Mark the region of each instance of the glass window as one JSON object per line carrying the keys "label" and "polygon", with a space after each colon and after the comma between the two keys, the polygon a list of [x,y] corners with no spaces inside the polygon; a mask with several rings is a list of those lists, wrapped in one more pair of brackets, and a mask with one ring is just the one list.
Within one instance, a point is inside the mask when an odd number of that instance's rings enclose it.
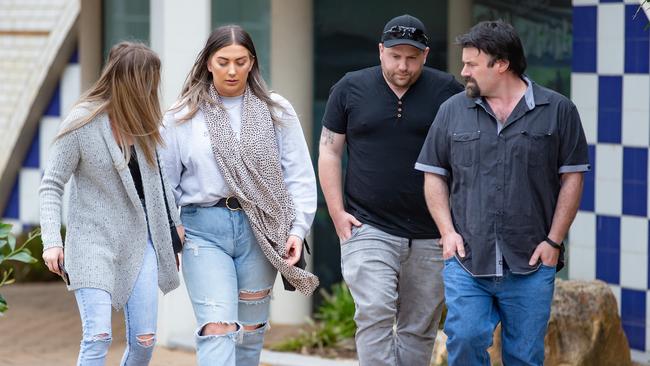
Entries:
{"label": "glass window", "polygon": [[149,45],[150,39],[150,1],[114,0],[105,0],[102,2],[103,10],[103,22],[104,26],[103,43],[103,50],[104,60],[106,60],[108,53],[113,45],[121,41],[127,40],[132,41],[137,40]]}
{"label": "glass window", "polygon": [[258,56],[258,61],[263,76],[266,82],[270,85],[270,0],[251,0],[243,1],[221,0],[213,0],[211,13],[212,27],[216,28],[223,25],[232,24],[237,24],[246,30],[252,37]]}
{"label": "glass window", "polygon": [[547,0],[543,1],[533,0],[475,0],[473,11],[473,16],[475,23],[485,20],[503,19],[514,26],[522,41],[526,54],[528,65],[526,74],[539,84],[559,92],[568,97],[570,96],[570,84],[572,49],[572,5],[570,0]]}
{"label": "glass window", "polygon": [[407,13],[417,17],[424,22],[431,42],[427,65],[446,71],[447,51],[447,1],[442,0],[430,1],[406,0],[400,2],[371,0],[353,1],[336,0],[332,1],[315,1],[314,3],[315,69],[315,96],[317,101],[326,101],[330,87],[347,72],[379,64],[378,45],[385,23],[393,17]]}

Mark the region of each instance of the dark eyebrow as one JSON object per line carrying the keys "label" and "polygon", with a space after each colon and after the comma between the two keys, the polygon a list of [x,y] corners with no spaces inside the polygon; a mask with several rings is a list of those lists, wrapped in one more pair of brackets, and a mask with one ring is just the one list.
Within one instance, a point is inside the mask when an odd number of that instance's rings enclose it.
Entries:
{"label": "dark eyebrow", "polygon": [[[222,56],[218,56],[218,59],[229,61],[230,61],[230,59]],[[236,58],[235,61],[238,61],[246,58],[248,56],[243,56]]]}

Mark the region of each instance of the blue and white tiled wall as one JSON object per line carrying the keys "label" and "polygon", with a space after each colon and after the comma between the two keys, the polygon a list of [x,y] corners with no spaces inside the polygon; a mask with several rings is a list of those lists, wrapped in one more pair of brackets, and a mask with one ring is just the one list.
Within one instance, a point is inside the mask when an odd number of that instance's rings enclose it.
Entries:
{"label": "blue and white tiled wall", "polygon": [[586,175],[584,192],[579,212],[570,232],[569,257],[569,277],[573,279],[599,279],[608,283],[617,298],[624,329],[635,359],[647,361],[650,356],[650,319],[649,222],[650,218],[648,185],[650,133],[650,30],[645,29],[648,20],[642,10],[636,15],[639,1],[573,0],[573,56],[571,97],[580,112],[588,143],[592,171]]}
{"label": "blue and white tiled wall", "polygon": [[[58,131],[60,123],[80,96],[80,67],[76,52],[67,65],[48,106],[40,121],[39,125],[15,182],[6,207],[0,209],[3,221],[14,224],[14,232],[21,232],[39,224],[39,204],[38,191],[42,174],[47,162],[48,151]],[[64,199],[64,222],[67,215],[67,199]]]}

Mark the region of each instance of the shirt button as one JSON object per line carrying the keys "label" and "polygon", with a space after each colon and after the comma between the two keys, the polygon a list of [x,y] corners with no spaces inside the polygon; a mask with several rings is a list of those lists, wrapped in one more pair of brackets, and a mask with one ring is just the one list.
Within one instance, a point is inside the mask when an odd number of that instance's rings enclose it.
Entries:
{"label": "shirt button", "polygon": [[501,190],[501,186],[496,186],[496,190],[499,191]]}
{"label": "shirt button", "polygon": [[400,117],[403,115],[399,114],[397,116],[398,118],[402,118]]}
{"label": "shirt button", "polygon": [[399,99],[398,104],[401,105],[402,103],[401,99],[400,101]]}
{"label": "shirt button", "polygon": [[398,112],[401,112],[402,110],[402,108],[398,108]]}
{"label": "shirt button", "polygon": [[497,163],[500,164],[502,163],[502,160],[501,159],[497,159]]}

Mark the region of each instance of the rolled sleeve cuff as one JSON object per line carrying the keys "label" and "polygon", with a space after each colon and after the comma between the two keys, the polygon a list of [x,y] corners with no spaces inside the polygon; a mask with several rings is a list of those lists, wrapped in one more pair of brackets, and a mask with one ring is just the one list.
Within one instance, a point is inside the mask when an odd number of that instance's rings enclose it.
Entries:
{"label": "rolled sleeve cuff", "polygon": [[298,237],[303,240],[304,240],[307,234],[308,231],[309,230],[304,228],[296,226],[293,226],[290,231],[289,235],[293,235]]}
{"label": "rolled sleeve cuff", "polygon": [[41,238],[43,245],[43,251],[53,247],[64,247],[62,238],[59,229],[60,225],[52,225],[52,227],[56,227],[58,229],[50,229],[50,225],[42,224]]}
{"label": "rolled sleeve cuff", "polygon": [[421,171],[429,173],[431,173],[443,176],[448,176],[449,174],[448,170],[445,169],[440,167],[432,166],[420,163],[416,163],[415,165],[415,169]]}
{"label": "rolled sleeve cuff", "polygon": [[51,248],[58,247],[62,248],[64,247],[62,242],[50,242],[48,243],[43,243],[43,251],[44,251]]}
{"label": "rolled sleeve cuff", "polygon": [[565,165],[560,167],[558,173],[561,174],[567,173],[582,172],[586,172],[591,170],[591,168],[589,164],[582,164],[580,165]]}

